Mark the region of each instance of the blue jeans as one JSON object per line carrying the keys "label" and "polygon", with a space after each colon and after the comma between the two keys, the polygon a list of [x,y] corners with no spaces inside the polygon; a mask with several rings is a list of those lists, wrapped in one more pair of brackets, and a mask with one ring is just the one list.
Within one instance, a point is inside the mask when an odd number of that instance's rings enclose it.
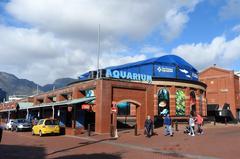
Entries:
{"label": "blue jeans", "polygon": [[165,125],[165,135],[173,135],[172,130],[172,129],[171,125]]}

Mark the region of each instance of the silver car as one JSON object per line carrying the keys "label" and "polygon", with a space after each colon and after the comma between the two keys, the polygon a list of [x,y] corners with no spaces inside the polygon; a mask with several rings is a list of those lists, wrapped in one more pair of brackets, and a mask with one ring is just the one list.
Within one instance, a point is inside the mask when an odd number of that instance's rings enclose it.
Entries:
{"label": "silver car", "polygon": [[12,127],[12,129],[10,130],[14,131],[14,130],[18,132],[18,131],[31,130],[32,126],[31,122],[28,121],[24,119],[18,119],[14,120]]}

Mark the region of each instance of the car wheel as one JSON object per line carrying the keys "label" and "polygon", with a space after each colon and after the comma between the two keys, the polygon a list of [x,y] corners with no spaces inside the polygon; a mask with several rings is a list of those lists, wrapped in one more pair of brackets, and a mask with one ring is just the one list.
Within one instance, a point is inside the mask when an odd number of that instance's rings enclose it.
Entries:
{"label": "car wheel", "polygon": [[43,135],[41,129],[39,132],[39,136],[42,137]]}

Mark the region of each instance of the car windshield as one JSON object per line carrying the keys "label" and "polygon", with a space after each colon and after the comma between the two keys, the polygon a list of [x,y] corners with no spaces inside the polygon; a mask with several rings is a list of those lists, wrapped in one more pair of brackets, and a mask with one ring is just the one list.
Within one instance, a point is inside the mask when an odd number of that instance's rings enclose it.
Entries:
{"label": "car windshield", "polygon": [[24,119],[19,119],[15,121],[18,123],[23,123],[28,122]]}
{"label": "car windshield", "polygon": [[59,124],[58,120],[46,120],[45,123],[45,125],[59,125]]}

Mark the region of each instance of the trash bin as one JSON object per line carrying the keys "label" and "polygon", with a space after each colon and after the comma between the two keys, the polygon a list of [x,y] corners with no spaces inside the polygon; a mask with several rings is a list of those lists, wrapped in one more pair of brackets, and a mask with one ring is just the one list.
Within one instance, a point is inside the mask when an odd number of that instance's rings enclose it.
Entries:
{"label": "trash bin", "polygon": [[1,142],[3,131],[3,129],[0,125],[0,142]]}

